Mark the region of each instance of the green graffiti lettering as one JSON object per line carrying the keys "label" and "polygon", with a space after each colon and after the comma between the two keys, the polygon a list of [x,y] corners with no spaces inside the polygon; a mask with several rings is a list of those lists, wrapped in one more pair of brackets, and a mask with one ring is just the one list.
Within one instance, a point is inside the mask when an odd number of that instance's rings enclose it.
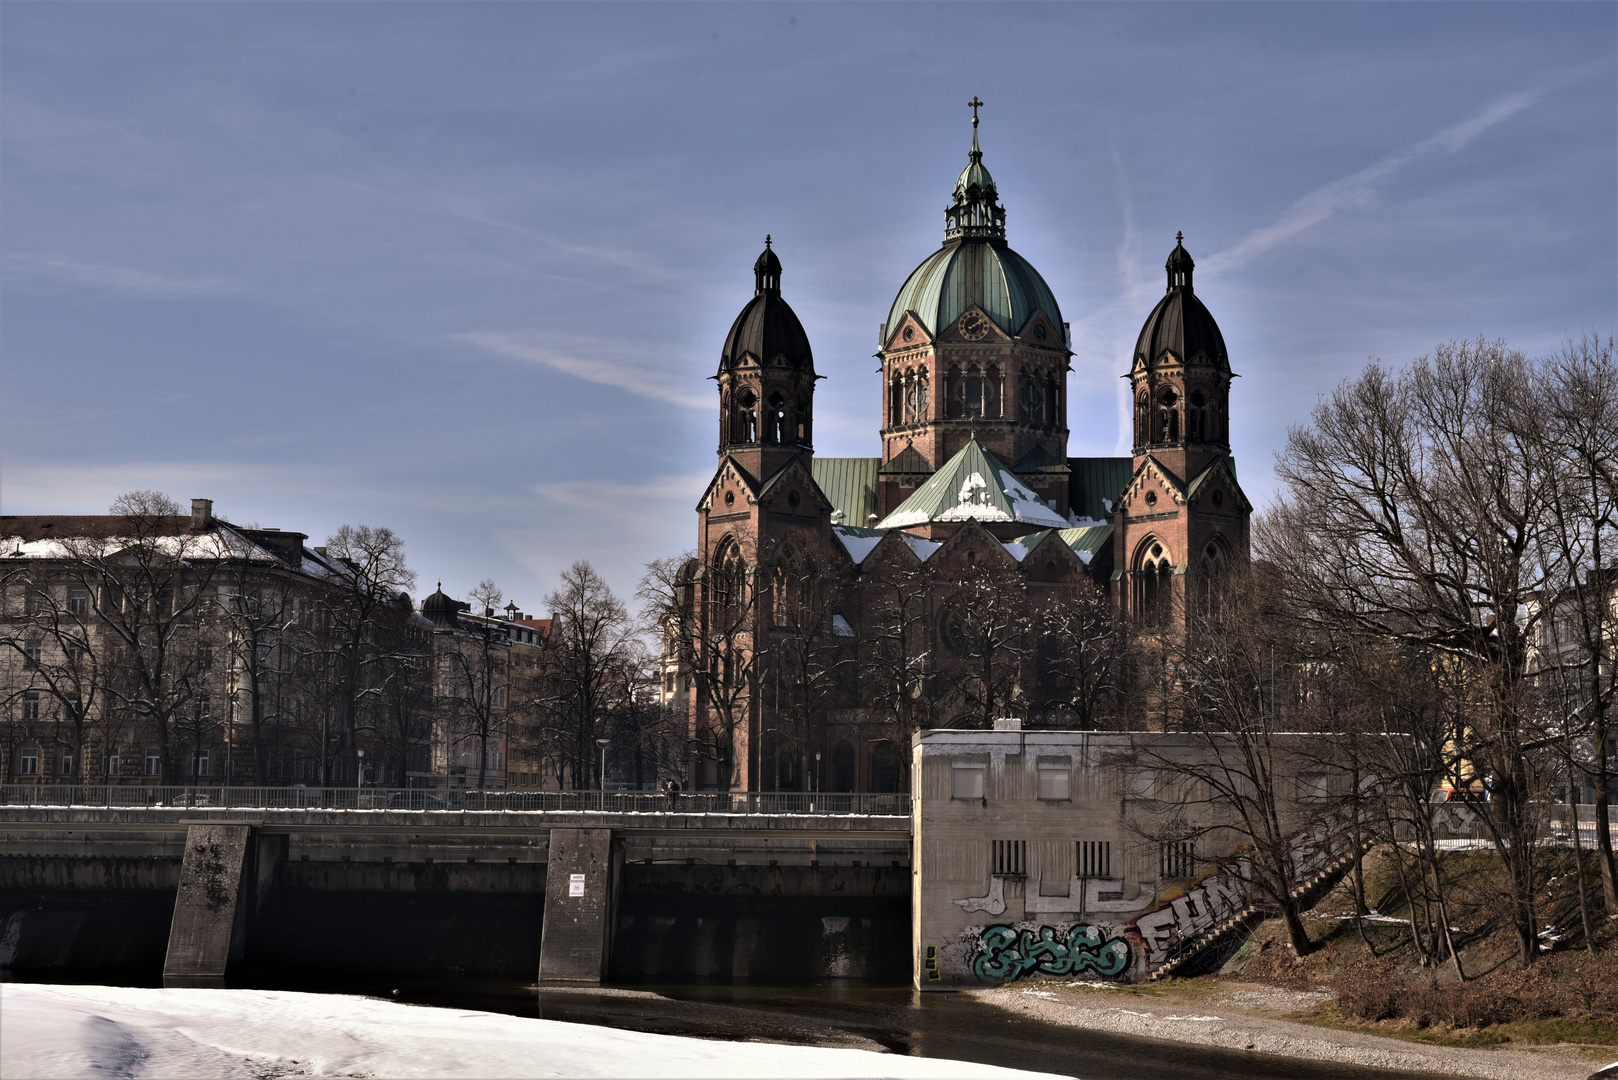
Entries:
{"label": "green graffiti lettering", "polygon": [[981,939],[981,950],[973,964],[973,971],[981,981],[997,986],[1036,973],[1060,976],[1074,975],[1088,969],[1102,976],[1116,976],[1127,969],[1131,960],[1131,946],[1122,936],[1103,939],[1100,927],[1085,925],[1070,927],[1065,933],[1056,927],[1042,926],[1035,930],[1028,928],[1020,930],[1004,924],[984,927]]}

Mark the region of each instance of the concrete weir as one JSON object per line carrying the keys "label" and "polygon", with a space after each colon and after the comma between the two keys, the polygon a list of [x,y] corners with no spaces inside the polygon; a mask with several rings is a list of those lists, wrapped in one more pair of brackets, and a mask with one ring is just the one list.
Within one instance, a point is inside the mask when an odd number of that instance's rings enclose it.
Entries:
{"label": "concrete weir", "polygon": [[[219,986],[262,978],[462,974],[583,985],[612,981],[903,981],[909,953],[909,818],[893,815],[267,809],[0,807],[0,965],[19,974],[103,970],[110,964],[151,972],[159,958],[164,986]],[[150,918],[167,908],[166,927]]]}

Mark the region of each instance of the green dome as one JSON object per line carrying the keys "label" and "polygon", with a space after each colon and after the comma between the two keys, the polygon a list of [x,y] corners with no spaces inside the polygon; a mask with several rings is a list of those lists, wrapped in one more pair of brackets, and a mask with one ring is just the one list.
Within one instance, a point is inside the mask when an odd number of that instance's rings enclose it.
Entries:
{"label": "green dome", "polygon": [[892,305],[885,331],[892,332],[907,311],[914,311],[931,335],[937,335],[973,305],[980,307],[1007,335],[1019,335],[1037,311],[1043,311],[1058,334],[1065,332],[1060,311],[1049,287],[1034,267],[1005,244],[1005,211],[999,204],[996,184],[982,161],[975,118],[968,166],[960,173],[953,194],[953,203],[946,211],[945,245],[911,273]]}
{"label": "green dome", "polygon": [[891,333],[906,311],[914,311],[934,336],[976,304],[1007,334],[1018,335],[1037,311],[1043,311],[1059,335],[1064,328],[1061,313],[1049,286],[1035,268],[1002,241],[971,237],[949,241],[913,271],[894,300],[887,325]]}

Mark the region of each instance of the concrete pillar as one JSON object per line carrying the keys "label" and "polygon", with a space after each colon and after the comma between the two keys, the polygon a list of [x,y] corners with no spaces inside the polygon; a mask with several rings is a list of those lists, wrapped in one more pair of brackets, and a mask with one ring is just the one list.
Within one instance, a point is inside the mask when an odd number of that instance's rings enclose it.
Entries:
{"label": "concrete pillar", "polygon": [[241,955],[245,944],[248,903],[238,903],[245,884],[251,894],[255,884],[243,880],[248,867],[249,825],[193,824],[188,829],[163,975],[164,987],[223,987],[227,965]]}
{"label": "concrete pillar", "polygon": [[609,959],[618,884],[611,829],[558,828],[550,831],[538,980],[553,983],[600,984]]}

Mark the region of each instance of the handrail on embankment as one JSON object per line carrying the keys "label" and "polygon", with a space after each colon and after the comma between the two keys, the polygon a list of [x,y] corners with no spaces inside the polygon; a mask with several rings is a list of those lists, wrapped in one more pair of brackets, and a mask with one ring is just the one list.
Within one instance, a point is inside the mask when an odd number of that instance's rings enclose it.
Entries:
{"label": "handrail on embankment", "polygon": [[64,785],[0,784],[0,806],[135,808],[154,807],[274,809],[533,811],[537,812],[680,813],[905,816],[911,813],[911,798],[904,793],[769,792],[704,792],[668,794],[641,792],[422,789],[383,789],[344,787],[243,787],[220,785]]}

